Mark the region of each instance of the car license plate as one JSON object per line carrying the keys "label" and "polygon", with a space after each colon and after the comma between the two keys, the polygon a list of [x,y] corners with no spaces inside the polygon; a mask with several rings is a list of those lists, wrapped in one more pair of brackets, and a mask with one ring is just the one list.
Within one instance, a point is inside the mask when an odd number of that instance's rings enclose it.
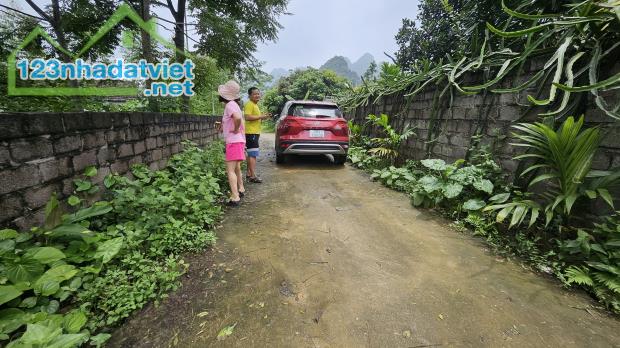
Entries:
{"label": "car license plate", "polygon": [[309,136],[315,138],[320,138],[324,137],[324,130],[310,130]]}

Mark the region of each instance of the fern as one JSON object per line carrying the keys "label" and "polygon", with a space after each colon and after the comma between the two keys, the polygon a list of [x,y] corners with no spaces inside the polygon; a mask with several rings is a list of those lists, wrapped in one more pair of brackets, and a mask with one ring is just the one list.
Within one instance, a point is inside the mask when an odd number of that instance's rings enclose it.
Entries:
{"label": "fern", "polygon": [[575,283],[581,285],[586,285],[594,287],[595,283],[591,277],[590,278],[589,269],[575,266],[570,266],[565,272],[567,280],[567,284]]}
{"label": "fern", "polygon": [[620,277],[606,272],[594,272],[593,276],[597,282],[603,284],[606,288],[615,293],[620,294]]}

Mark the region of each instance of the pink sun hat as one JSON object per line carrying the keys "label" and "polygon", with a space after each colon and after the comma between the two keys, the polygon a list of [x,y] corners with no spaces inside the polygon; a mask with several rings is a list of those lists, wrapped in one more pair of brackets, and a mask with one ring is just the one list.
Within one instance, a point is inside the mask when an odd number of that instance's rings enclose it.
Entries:
{"label": "pink sun hat", "polygon": [[229,101],[235,100],[240,98],[240,88],[239,84],[235,81],[231,80],[222,85],[219,85],[218,90],[218,94],[225,99]]}

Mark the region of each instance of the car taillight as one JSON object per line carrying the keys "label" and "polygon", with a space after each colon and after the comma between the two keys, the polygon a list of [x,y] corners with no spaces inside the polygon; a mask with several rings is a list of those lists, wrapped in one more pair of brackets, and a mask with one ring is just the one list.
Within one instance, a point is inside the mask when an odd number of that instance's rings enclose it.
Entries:
{"label": "car taillight", "polygon": [[295,134],[299,133],[302,129],[301,125],[295,120],[293,119],[285,119],[282,124],[282,128],[281,129],[284,134]]}
{"label": "car taillight", "polygon": [[347,136],[348,134],[348,127],[347,123],[343,121],[339,121],[332,129],[332,131],[335,135],[342,136]]}

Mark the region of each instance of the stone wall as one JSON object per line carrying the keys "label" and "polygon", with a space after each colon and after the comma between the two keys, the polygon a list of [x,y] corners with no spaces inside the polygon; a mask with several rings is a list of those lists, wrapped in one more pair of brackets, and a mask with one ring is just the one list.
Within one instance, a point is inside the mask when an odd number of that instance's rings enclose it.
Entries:
{"label": "stone wall", "polygon": [[[536,95],[536,87],[516,94],[463,95],[456,91],[451,96],[448,92],[439,104],[441,106],[437,112],[433,112],[434,98],[440,93],[433,88],[426,89],[409,100],[401,95],[393,95],[382,98],[377,103],[355,109],[349,116],[359,124],[363,124],[367,115],[385,113],[391,116],[391,125],[401,132],[405,126],[416,127],[415,135],[408,140],[401,150],[405,157],[415,159],[440,158],[450,162],[465,157],[477,134],[484,135],[480,138],[483,143],[493,146],[495,157],[504,169],[512,173],[518,170],[519,163],[511,159],[522,150],[509,144],[516,140],[511,137],[512,125],[520,122],[540,120],[539,114],[543,109],[526,107],[529,103],[527,95]],[[594,162],[594,168],[603,170],[620,166],[620,123],[596,108],[591,95],[584,98],[580,105],[588,126],[600,126],[604,137]],[[502,87],[510,87],[527,81],[532,74],[523,74],[523,76],[508,78],[502,83]],[[474,85],[480,82],[479,76],[468,76],[468,84]],[[618,90],[605,93],[606,98],[620,98]],[[535,71],[541,66],[530,66],[528,71]],[[375,130],[366,128],[366,134],[374,134]],[[549,89],[543,89],[547,94]]]}
{"label": "stone wall", "polygon": [[98,168],[98,174],[93,181],[100,184],[105,176],[113,172],[125,174],[133,164],[143,163],[155,170],[163,168],[170,156],[181,151],[183,140],[190,140],[200,145],[205,145],[218,136],[215,126],[216,117],[203,117],[185,114],[147,113],[87,113],[0,113],[0,227],[10,226],[24,229],[41,223],[44,217],[44,206],[53,192],[59,193],[59,198],[67,197],[73,190],[73,179],[81,175],[86,167],[94,165]]}

